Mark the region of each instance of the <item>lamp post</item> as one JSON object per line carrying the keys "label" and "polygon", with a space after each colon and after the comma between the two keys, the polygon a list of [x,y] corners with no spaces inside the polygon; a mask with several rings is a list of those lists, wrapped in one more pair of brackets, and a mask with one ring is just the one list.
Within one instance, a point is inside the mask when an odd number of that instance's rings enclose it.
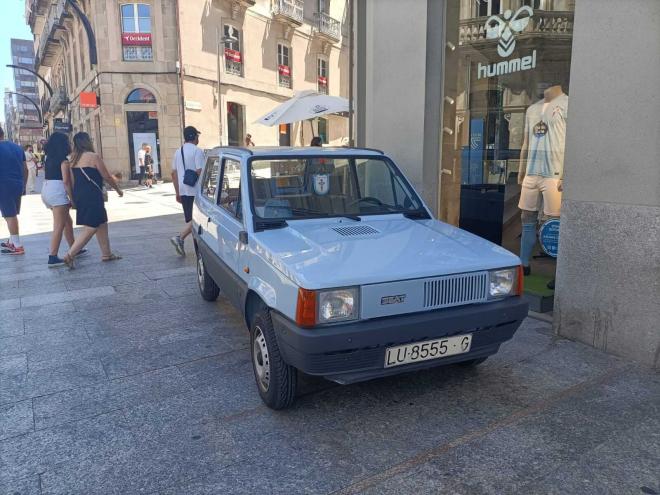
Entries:
{"label": "lamp post", "polygon": [[22,97],[29,101],[36,109],[38,114],[39,120],[39,121],[43,126],[43,118],[41,110],[38,104],[32,99],[24,94],[10,91],[5,91],[6,94],[21,96]]}
{"label": "lamp post", "polygon": [[222,71],[221,62],[223,59],[225,44],[228,42],[240,41],[236,37],[231,34],[222,37],[218,42],[217,70],[218,88],[218,102],[219,134],[219,144],[223,146],[223,127],[222,116],[223,118],[222,109],[221,84]]}
{"label": "lamp post", "polygon": [[43,82],[49,93],[50,97],[54,96],[53,95],[53,90],[49,83],[39,74],[35,71],[23,66],[8,64],[7,63],[6,67],[15,69],[19,69],[24,70],[34,75]]}

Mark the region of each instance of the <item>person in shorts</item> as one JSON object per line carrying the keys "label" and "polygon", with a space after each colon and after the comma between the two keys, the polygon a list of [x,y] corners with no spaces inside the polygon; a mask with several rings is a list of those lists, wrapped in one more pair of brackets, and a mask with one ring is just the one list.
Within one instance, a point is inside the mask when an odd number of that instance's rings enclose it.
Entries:
{"label": "person in shorts", "polygon": [[171,238],[170,240],[179,255],[185,256],[184,243],[185,238],[192,233],[192,216],[193,206],[197,187],[188,185],[183,182],[186,169],[195,171],[198,177],[201,173],[204,165],[204,152],[198,146],[200,133],[195,127],[189,126],[184,129],[184,145],[176,151],[173,158],[172,179],[175,189],[177,202],[181,203],[184,213],[185,227],[179,234]]}
{"label": "person in shorts", "polygon": [[24,194],[28,175],[25,153],[21,147],[5,139],[4,132],[0,127],[0,214],[5,220],[11,237],[5,242],[0,243],[0,253],[8,255],[24,255],[25,251],[20,239],[18,217],[21,205],[21,199]]}
{"label": "person in shorts", "polygon": [[146,148],[147,150],[147,143],[142,143],[141,148],[138,153],[138,185],[142,185],[142,181],[145,180],[146,168],[145,158],[147,153]]}

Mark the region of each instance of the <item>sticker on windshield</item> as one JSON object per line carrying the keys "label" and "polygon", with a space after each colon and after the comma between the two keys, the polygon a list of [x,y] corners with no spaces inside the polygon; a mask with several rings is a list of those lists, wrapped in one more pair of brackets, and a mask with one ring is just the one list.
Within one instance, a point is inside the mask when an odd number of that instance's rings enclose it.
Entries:
{"label": "sticker on windshield", "polygon": [[329,174],[316,174],[312,176],[313,178],[313,185],[315,194],[320,195],[326,195],[329,191]]}

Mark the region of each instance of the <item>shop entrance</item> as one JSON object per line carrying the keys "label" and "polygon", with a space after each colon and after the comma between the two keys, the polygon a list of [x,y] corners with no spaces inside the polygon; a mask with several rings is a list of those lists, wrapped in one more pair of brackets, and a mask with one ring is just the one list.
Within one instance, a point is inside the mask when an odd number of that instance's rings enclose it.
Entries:
{"label": "shop entrance", "polygon": [[128,138],[130,152],[131,173],[131,179],[137,179],[139,174],[139,162],[138,155],[144,144],[151,147],[151,153],[153,161],[154,172],[159,179],[161,173],[159,160],[160,154],[159,145],[158,122],[158,113],[154,111],[130,111],[126,112],[127,118]]}
{"label": "shop entrance", "polygon": [[245,117],[244,106],[233,102],[227,102],[227,117],[228,139],[228,146],[242,146],[245,138]]}

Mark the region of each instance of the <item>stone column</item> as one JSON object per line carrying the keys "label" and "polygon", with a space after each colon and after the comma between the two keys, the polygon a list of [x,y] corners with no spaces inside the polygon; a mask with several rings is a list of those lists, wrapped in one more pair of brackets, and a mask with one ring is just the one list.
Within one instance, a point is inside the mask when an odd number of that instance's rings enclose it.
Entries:
{"label": "stone column", "polygon": [[559,334],[656,368],[660,366],[660,4],[657,0],[632,0],[613,2],[598,0],[582,0],[576,3],[565,172],[556,296],[555,328]]}

